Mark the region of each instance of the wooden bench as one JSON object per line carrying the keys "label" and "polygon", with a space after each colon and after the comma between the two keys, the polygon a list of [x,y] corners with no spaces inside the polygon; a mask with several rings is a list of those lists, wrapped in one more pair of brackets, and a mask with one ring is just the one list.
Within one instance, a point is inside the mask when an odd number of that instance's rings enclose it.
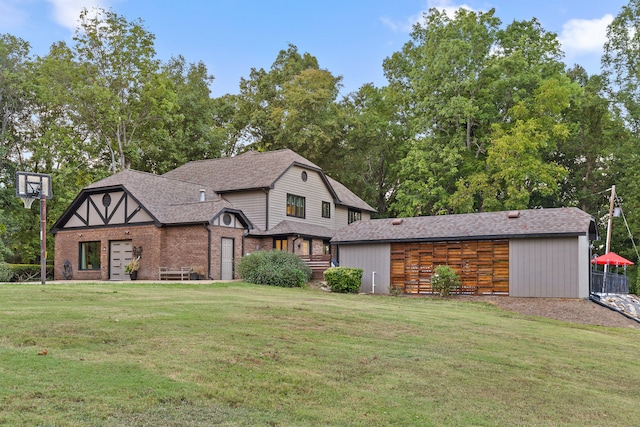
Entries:
{"label": "wooden bench", "polygon": [[180,270],[173,270],[167,267],[159,267],[159,280],[189,280],[191,271],[191,267],[181,267]]}

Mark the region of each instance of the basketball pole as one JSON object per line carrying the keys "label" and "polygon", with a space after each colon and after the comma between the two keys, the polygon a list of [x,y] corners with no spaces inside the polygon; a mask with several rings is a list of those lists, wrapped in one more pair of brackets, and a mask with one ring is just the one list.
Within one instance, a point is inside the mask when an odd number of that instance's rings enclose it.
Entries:
{"label": "basketball pole", "polygon": [[40,239],[41,249],[40,247],[41,255],[41,284],[44,285],[46,284],[46,222],[46,195],[42,188],[40,188]]}

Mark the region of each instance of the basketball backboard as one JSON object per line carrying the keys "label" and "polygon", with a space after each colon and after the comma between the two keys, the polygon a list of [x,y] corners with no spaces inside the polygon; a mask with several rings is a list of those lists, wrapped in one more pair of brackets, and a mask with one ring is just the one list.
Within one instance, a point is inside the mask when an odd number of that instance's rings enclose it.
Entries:
{"label": "basketball backboard", "polygon": [[16,171],[16,196],[22,198],[40,198],[43,193],[47,199],[51,199],[52,197],[51,177],[47,174],[42,174]]}

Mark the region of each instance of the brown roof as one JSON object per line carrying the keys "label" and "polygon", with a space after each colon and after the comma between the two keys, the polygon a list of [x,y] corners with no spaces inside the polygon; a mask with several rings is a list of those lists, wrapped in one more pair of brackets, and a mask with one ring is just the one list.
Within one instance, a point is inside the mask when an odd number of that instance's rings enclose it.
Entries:
{"label": "brown roof", "polygon": [[290,235],[298,235],[306,237],[317,237],[329,239],[335,234],[335,230],[330,229],[322,226],[300,222],[289,220],[284,220],[274,227],[266,231],[257,230],[257,229],[252,230],[250,234],[254,236],[267,236]]}
{"label": "brown roof", "polygon": [[[107,187],[122,186],[146,208],[157,221],[164,224],[206,222],[210,220],[224,208],[234,209],[230,203],[220,198],[217,194],[201,185],[168,178],[161,176],[133,170],[124,170],[88,186],[86,190],[97,189]],[[199,202],[200,189],[205,189],[205,202]]]}
{"label": "brown roof", "polygon": [[291,150],[285,149],[268,152],[260,152],[250,151],[237,156],[231,157],[190,162],[164,174],[163,176],[190,182],[196,182],[214,189],[218,193],[241,190],[272,187],[275,182],[291,165],[298,164],[312,169],[321,170],[318,166]]}
{"label": "brown roof", "polygon": [[374,208],[373,208],[361,199],[355,194],[351,191],[345,186],[331,177],[327,177],[330,184],[333,188],[338,199],[340,204],[348,207],[352,207],[371,212],[376,212]]}
{"label": "brown roof", "polygon": [[417,217],[410,218],[365,220],[355,222],[337,232],[330,242],[343,244],[350,243],[413,241],[428,241],[486,239],[520,237],[537,237],[590,235],[594,238],[597,233],[594,220],[590,215],[577,208],[554,208],[543,209],[450,215]]}
{"label": "brown roof", "polygon": [[[320,167],[289,149],[283,149],[269,152],[260,152],[250,151],[234,157],[196,161],[190,162],[164,174],[163,177],[196,183],[213,189],[218,193],[263,188],[273,188],[275,183],[287,169],[294,165],[305,167],[319,172],[325,176]],[[327,177],[328,185],[335,195],[341,205],[368,211],[375,212],[373,208],[339,182]]]}

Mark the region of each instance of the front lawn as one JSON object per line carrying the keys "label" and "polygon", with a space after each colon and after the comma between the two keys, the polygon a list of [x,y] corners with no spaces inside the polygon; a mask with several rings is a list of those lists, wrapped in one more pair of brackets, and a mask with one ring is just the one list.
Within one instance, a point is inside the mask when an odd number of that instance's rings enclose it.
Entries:
{"label": "front lawn", "polygon": [[638,331],[572,324],[506,312],[493,306],[456,299],[391,297],[333,294],[314,289],[287,289],[244,284],[148,284],[132,283],[41,285],[0,284],[0,425],[82,426],[87,425],[144,426],[167,425],[203,426],[396,425],[626,425],[640,419],[640,335]]}

